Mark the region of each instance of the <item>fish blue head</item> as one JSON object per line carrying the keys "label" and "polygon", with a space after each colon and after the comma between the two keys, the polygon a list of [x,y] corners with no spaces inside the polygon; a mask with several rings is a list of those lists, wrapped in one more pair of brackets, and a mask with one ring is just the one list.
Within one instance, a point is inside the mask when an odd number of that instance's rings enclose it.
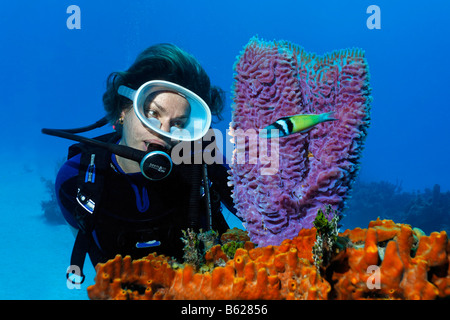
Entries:
{"label": "fish blue head", "polygon": [[266,139],[277,138],[284,136],[281,131],[272,124],[264,128],[259,131],[259,137],[262,138]]}

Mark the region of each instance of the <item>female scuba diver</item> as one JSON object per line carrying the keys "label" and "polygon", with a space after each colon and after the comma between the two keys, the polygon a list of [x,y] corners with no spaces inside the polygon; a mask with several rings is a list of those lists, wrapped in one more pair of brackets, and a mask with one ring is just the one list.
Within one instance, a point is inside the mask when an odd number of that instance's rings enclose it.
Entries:
{"label": "female scuba diver", "polygon": [[107,81],[107,89],[103,96],[106,118],[113,125],[115,132],[89,140],[93,140],[118,148],[122,147],[135,153],[145,155],[144,160],[140,163],[134,158],[93,143],[78,143],[70,147],[68,159],[58,173],[55,185],[59,204],[66,220],[77,234],[70,263],[82,269],[87,253],[94,266],[98,263],[114,258],[116,254],[129,255],[133,258],[141,258],[153,252],[177,258],[182,258],[181,230],[189,228],[200,229],[210,228],[224,233],[228,226],[221,212],[221,202],[234,214],[230,187],[227,186],[227,167],[221,164],[173,164],[169,155],[174,146],[183,143],[192,145],[200,143],[202,152],[206,152],[202,138],[210,128],[211,114],[219,118],[224,104],[224,93],[220,88],[211,86],[209,77],[196,59],[176,46],[169,44],[157,44],[143,51],[127,71],[111,73]]}

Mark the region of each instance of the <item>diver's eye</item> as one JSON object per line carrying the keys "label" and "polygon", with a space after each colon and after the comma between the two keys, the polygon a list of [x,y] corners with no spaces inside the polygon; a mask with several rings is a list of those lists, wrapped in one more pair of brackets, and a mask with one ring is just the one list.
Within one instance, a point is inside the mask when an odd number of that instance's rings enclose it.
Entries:
{"label": "diver's eye", "polygon": [[149,108],[145,110],[145,111],[147,118],[158,118],[159,116],[159,114],[157,110],[151,109]]}
{"label": "diver's eye", "polygon": [[179,128],[184,128],[186,123],[185,121],[177,120],[178,121],[174,121],[171,126]]}

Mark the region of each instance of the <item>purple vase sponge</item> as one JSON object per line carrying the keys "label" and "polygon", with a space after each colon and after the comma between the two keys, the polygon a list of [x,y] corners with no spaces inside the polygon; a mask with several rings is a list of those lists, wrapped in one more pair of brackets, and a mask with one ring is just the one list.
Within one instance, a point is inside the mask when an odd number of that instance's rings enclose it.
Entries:
{"label": "purple vase sponge", "polygon": [[[302,48],[285,41],[277,42],[266,42],[253,37],[238,58],[235,66],[232,122],[230,126],[230,133],[234,138],[235,147],[230,172],[230,183],[233,187],[233,196],[238,215],[245,219],[247,230],[252,241],[260,245],[278,245],[285,239],[293,239],[302,228],[311,228],[318,210],[330,204],[335,211],[342,212],[358,170],[364,142],[370,122],[370,94],[368,66],[362,50],[358,49],[339,50],[322,56],[307,52]],[[259,131],[280,118],[300,114],[319,114],[333,111],[336,121],[320,123],[307,132],[271,139],[264,139],[258,136]]]}

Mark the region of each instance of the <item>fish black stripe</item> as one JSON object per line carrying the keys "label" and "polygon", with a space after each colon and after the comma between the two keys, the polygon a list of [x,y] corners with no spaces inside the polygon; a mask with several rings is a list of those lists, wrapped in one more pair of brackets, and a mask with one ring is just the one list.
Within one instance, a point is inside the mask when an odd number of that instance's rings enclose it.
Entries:
{"label": "fish black stripe", "polygon": [[278,121],[282,121],[286,123],[288,130],[288,132],[284,132],[284,130],[282,130],[285,134],[286,135],[291,134],[293,131],[293,127],[294,125],[291,119],[289,118],[291,117],[284,117],[277,120]]}
{"label": "fish black stripe", "polygon": [[285,121],[288,127],[289,133],[289,134],[293,133],[293,125],[294,125],[290,118],[286,118],[288,119],[285,119]]}

